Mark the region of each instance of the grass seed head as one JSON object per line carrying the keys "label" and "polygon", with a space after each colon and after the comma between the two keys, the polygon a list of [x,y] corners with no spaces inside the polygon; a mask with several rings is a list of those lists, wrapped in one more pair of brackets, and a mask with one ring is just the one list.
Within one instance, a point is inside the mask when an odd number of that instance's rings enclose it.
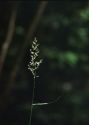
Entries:
{"label": "grass seed head", "polygon": [[28,65],[28,69],[32,72],[33,76],[36,77],[36,71],[39,67],[42,62],[42,59],[38,59],[39,55],[38,56],[39,52],[40,52],[38,46],[39,48],[39,43],[38,45],[37,40],[35,36],[33,43],[32,44],[32,48],[30,49],[31,55],[31,60]]}

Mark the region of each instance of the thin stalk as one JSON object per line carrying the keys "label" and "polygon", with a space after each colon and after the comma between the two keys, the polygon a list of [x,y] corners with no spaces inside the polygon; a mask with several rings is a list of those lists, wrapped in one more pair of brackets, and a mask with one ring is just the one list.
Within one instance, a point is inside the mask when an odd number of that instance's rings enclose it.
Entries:
{"label": "thin stalk", "polygon": [[36,78],[34,74],[34,79],[33,88],[32,97],[31,108],[29,121],[29,125],[31,125],[32,115],[33,105],[34,99],[34,95],[35,91],[34,93],[35,89],[35,78]]}

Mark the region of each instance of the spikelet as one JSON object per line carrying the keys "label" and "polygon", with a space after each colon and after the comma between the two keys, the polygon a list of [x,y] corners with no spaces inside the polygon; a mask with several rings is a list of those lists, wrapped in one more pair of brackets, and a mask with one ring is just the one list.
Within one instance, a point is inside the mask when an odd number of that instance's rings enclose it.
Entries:
{"label": "spikelet", "polygon": [[35,78],[36,76],[36,71],[39,67],[42,62],[42,59],[38,60],[38,55],[39,57],[38,53],[39,55],[39,47],[38,49],[39,43],[38,45],[37,40],[35,36],[33,43],[32,44],[32,48],[30,49],[31,55],[31,60],[28,65],[28,70],[29,68]]}

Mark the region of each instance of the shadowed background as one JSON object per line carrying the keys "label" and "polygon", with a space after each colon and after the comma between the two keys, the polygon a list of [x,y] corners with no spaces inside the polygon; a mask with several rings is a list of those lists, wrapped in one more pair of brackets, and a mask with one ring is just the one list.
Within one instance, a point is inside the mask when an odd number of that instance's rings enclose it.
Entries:
{"label": "shadowed background", "polygon": [[5,124],[14,125],[28,125],[29,121],[30,111],[30,106],[32,97],[33,79],[32,73],[28,69],[28,64],[30,60],[30,50],[32,42],[35,36],[36,37],[40,46],[40,57],[43,58],[43,62],[40,66],[38,72],[39,77],[36,80],[35,96],[34,103],[43,102],[49,102],[54,100],[60,96],[60,99],[56,103],[48,105],[42,106],[36,106],[33,108],[32,121],[32,125],[60,125],[85,125],[89,124],[89,2],[69,1],[60,2],[48,1],[24,1],[17,1],[19,2],[11,1],[6,2],[0,2],[0,125],[7,125]]}

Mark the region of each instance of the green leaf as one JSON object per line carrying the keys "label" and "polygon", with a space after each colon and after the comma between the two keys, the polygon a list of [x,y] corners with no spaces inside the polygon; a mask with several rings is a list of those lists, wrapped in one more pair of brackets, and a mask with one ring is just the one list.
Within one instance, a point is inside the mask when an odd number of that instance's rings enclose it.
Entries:
{"label": "green leaf", "polygon": [[77,54],[70,51],[69,51],[65,53],[65,60],[68,64],[73,65],[75,65],[77,63],[78,59],[78,55]]}

